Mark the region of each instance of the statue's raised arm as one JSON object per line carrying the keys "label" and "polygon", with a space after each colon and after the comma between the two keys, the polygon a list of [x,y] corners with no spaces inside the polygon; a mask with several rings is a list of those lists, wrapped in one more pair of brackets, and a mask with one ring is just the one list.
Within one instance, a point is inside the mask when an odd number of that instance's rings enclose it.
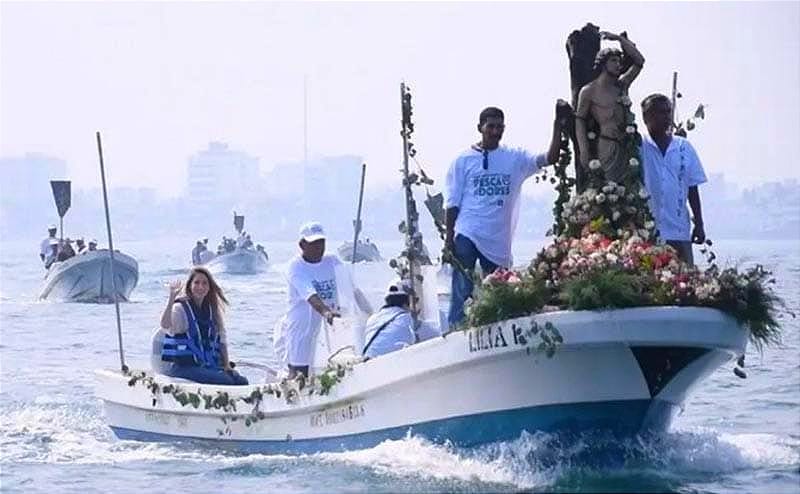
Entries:
{"label": "statue's raised arm", "polygon": [[576,109],[576,139],[579,147],[580,165],[586,169],[601,166],[607,180],[621,183],[629,169],[620,145],[626,131],[626,106],[631,104],[627,94],[630,85],[640,72],[644,62],[644,58],[637,48],[624,34],[620,35],[602,31],[598,34],[603,39],[619,42],[623,51],[613,48],[606,48],[597,52],[593,66],[594,79],[580,89]]}

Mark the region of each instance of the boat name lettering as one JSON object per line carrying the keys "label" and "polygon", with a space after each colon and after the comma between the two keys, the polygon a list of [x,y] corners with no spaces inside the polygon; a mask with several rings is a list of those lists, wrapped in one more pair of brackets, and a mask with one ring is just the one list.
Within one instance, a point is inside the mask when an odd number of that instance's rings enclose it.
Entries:
{"label": "boat name lettering", "polygon": [[[502,325],[494,327],[485,327],[470,330],[468,334],[468,346],[470,353],[474,352],[506,347],[509,347],[509,339],[507,338]],[[527,346],[529,342],[529,338],[523,329],[515,324],[512,324],[510,330],[512,334],[511,344],[518,346]]]}
{"label": "boat name lettering", "polygon": [[313,427],[321,427],[331,425],[335,425],[347,421],[356,419],[365,415],[365,410],[363,404],[358,403],[342,407],[323,411],[310,415],[310,425]]}
{"label": "boat name lettering", "polygon": [[145,412],[144,417],[146,422],[150,422],[157,423],[163,425],[169,425],[170,421],[170,416],[161,413],[149,412]]}
{"label": "boat name lettering", "polygon": [[479,328],[469,331],[468,338],[469,351],[473,352],[508,346],[507,340],[501,325],[496,327]]}

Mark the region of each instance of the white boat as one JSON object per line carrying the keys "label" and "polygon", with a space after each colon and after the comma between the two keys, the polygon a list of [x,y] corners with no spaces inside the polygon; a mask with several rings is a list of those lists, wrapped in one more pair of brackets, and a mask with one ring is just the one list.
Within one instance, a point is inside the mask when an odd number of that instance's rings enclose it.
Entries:
{"label": "white boat", "polygon": [[214,274],[222,273],[235,274],[255,274],[263,272],[267,270],[268,264],[267,256],[263,253],[251,248],[238,248],[232,252],[217,255],[204,265]]}
{"label": "white boat", "polygon": [[368,243],[359,241],[355,254],[355,261],[353,261],[353,242],[348,241],[341,245],[338,249],[339,258],[346,262],[375,262],[383,260],[376,245],[370,242]]}
{"label": "white boat", "polygon": [[[717,368],[745,352],[749,332],[727,315],[714,309],[686,307],[652,307],[602,311],[565,311],[540,314],[447,334],[361,363],[356,363],[326,395],[301,393],[293,402],[265,391],[267,385],[219,386],[183,382],[161,375],[155,375],[152,390],[141,381],[129,386],[130,376],[114,370],[97,370],[97,396],[102,400],[107,422],[119,438],[153,441],[200,440],[219,447],[249,452],[286,453],[350,450],[373,446],[385,440],[404,438],[409,432],[439,443],[447,441],[458,446],[471,446],[517,438],[522,431],[575,431],[607,429],[621,435],[666,430],[691,391]],[[538,342],[529,330],[552,322],[564,339],[551,358],[536,350]],[[205,396],[195,408],[190,402],[182,406],[164,385],[180,386],[179,391]],[[235,410],[214,407],[235,398]],[[264,392],[263,399],[248,403],[241,400]]]}
{"label": "white boat", "polygon": [[[87,302],[110,303],[114,302],[111,277],[111,257],[108,249],[100,249],[73,256],[65,261],[53,263],[49,268],[44,280],[44,285],[39,297],[41,299],[75,302]],[[119,300],[127,301],[138,281],[138,263],[134,258],[115,250],[113,267],[115,285]]]}

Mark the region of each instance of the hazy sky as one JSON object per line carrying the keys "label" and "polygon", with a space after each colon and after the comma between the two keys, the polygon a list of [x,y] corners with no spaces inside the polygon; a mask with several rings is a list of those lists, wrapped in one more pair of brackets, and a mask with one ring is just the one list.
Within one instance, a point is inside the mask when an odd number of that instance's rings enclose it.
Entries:
{"label": "hazy sky", "polygon": [[111,185],[152,186],[169,196],[180,193],[184,183],[187,157],[216,139],[261,158],[262,169],[269,170],[276,162],[303,159],[303,77],[308,76],[309,154],[361,154],[368,163],[368,184],[392,184],[403,154],[399,134],[399,82],[404,79],[413,88],[418,156],[435,178],[441,178],[452,159],[476,138],[476,116],[484,106],[495,105],[505,109],[507,128],[504,142],[539,150],[547,145],[555,98],[569,98],[568,62],[564,46],[568,33],[590,21],[615,33],[626,29],[648,61],[630,93],[636,103],[652,91],[669,92],[672,72],[677,69],[683,95],[678,108],[686,114],[700,102],[707,103],[707,118],[691,136],[709,174],[719,172],[744,185],[800,176],[797,148],[800,129],[800,3],[367,3],[0,3],[0,157],[40,152],[67,159],[70,176],[79,188],[99,185],[94,131],[102,131]]}

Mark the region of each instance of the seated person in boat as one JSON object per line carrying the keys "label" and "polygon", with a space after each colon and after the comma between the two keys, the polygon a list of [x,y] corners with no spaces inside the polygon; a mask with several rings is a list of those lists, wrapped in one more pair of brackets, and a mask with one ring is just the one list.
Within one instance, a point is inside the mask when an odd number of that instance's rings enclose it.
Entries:
{"label": "seated person in boat", "polygon": [[89,241],[88,246],[88,251],[96,251],[97,249],[97,240],[93,239]]}
{"label": "seated person in boat", "polygon": [[83,238],[81,237],[80,237],[76,240],[77,254],[83,254],[87,251],[87,247]]}
{"label": "seated person in boat", "polygon": [[65,238],[63,244],[59,245],[59,249],[57,259],[60,263],[76,255],[73,247],[72,246],[72,242],[70,238]]}
{"label": "seated person in boat", "polygon": [[[708,181],[697,153],[691,143],[683,137],[672,134],[672,101],[664,94],[653,94],[642,100],[642,112],[649,134],[643,137],[641,146],[642,166],[645,185],[650,196],[650,206],[659,234],[660,239],[674,248],[685,263],[693,264],[692,243],[702,244],[705,240],[701,203],[698,186]],[[691,210],[691,225],[687,202]]]}
{"label": "seated person in boat", "polygon": [[185,286],[185,295],[179,298],[180,284],[171,284],[168,305],[161,318],[161,325],[164,333],[162,343],[161,358],[170,365],[164,366],[164,374],[206,384],[235,385],[245,385],[249,382],[231,367],[228,356],[227,338],[223,318],[223,304],[228,305],[228,301],[208,270],[201,267],[194,267],[191,271]]}
{"label": "seated person in boat", "polygon": [[558,161],[560,138],[560,126],[558,115],[559,102],[556,107],[557,118],[553,124],[550,146],[546,154],[535,154],[520,148],[512,148],[500,144],[505,128],[503,110],[490,106],[480,112],[477,129],[482,138],[459,155],[450,166],[446,176],[444,201],[446,230],[443,260],[449,260],[461,269],[453,269],[450,311],[448,319],[451,326],[460,325],[464,318],[464,303],[473,293],[472,273],[478,261],[485,276],[500,267],[512,267],[511,245],[518,216],[518,204],[523,183],[542,168]]}
{"label": "seated person in boat", "polygon": [[[326,237],[323,226],[316,222],[310,222],[303,225],[300,231],[299,246],[302,252],[290,262],[287,275],[289,300],[289,310],[277,324],[273,335],[276,355],[288,367],[289,379],[300,375],[308,377],[317,336],[323,320],[332,325],[334,318],[339,317],[336,267],[342,264],[337,256],[325,255]],[[367,313],[371,312],[369,305],[359,290],[353,288],[355,298],[360,309]]]}
{"label": "seated person in boat", "polygon": [[57,229],[56,225],[50,225],[48,228],[48,237],[42,240],[40,244],[40,258],[43,263],[47,264],[47,260],[51,255],[52,248],[51,246],[53,241],[57,241],[56,237]]}

